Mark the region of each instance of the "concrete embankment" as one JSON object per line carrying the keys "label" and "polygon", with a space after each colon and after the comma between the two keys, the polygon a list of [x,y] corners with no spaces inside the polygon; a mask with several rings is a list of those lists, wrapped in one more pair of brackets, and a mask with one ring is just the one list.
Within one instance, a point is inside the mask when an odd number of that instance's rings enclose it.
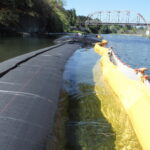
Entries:
{"label": "concrete embankment", "polygon": [[59,95],[62,84],[62,76],[64,68],[65,63],[75,50],[81,46],[76,43],[71,44],[65,43],[66,44],[61,44],[34,52],[20,56],[16,58],[9,60],[0,64],[0,122],[0,150],[46,150],[46,144],[52,137],[52,131],[54,123],[55,114],[57,109],[57,104],[59,99]]}

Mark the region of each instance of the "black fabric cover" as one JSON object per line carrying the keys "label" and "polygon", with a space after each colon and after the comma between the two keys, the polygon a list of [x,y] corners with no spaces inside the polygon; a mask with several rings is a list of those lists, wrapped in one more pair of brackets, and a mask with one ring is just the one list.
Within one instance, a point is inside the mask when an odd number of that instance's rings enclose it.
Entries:
{"label": "black fabric cover", "polygon": [[[62,75],[65,64],[67,60],[75,50],[79,48],[79,45],[75,44],[64,44],[64,45],[54,48],[37,56],[32,58],[13,69],[0,78],[0,150],[42,150],[46,149],[46,144],[48,140],[51,140],[52,136],[52,131],[54,123],[54,117],[56,112],[58,100],[62,82]],[[12,66],[13,62],[17,62],[16,58],[20,60],[25,57],[30,56],[34,53],[30,53],[13,59],[11,59],[12,65],[9,60],[1,64],[2,68],[9,69],[8,65]]]}

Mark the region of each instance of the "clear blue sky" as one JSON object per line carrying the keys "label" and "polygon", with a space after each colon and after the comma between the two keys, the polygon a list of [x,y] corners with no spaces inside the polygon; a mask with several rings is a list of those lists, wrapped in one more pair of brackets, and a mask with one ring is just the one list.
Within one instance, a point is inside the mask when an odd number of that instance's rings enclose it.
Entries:
{"label": "clear blue sky", "polygon": [[141,13],[149,23],[150,21],[150,0],[64,0],[66,4],[65,3],[65,8],[68,9],[75,8],[76,10],[77,15],[87,15],[93,12],[103,10],[126,10],[133,11],[139,13]]}

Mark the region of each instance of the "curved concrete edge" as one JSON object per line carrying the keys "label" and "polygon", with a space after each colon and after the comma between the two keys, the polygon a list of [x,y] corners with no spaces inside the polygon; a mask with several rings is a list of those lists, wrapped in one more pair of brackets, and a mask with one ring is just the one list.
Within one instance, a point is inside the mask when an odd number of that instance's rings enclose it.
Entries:
{"label": "curved concrete edge", "polygon": [[[80,46],[79,44],[64,44],[51,47],[51,50],[46,49],[30,53],[8,61],[2,63],[4,69],[10,68],[7,66],[13,66],[13,62],[18,63],[23,60],[28,59],[28,60],[21,63],[19,65],[8,72],[0,78],[0,140],[1,150],[45,150],[47,142],[53,139],[53,134],[52,134],[55,121],[55,117],[57,110],[60,92],[62,87],[63,79],[63,73],[64,67],[66,63],[69,58]],[[37,55],[34,57],[32,56]]]}

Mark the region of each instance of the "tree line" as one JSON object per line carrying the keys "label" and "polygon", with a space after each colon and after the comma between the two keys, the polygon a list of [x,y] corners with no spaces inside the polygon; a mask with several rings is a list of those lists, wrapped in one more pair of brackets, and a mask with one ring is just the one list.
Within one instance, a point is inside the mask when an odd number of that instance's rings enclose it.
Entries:
{"label": "tree line", "polygon": [[64,3],[63,0],[1,0],[0,3],[0,32],[5,32],[9,30],[12,31],[21,31],[28,32],[27,28],[28,29],[32,27],[30,26],[34,26],[34,22],[36,22],[37,26],[37,30],[35,29],[28,30],[30,32],[73,32],[77,30],[80,30],[81,27],[85,28],[85,26],[80,24],[87,18],[84,16],[77,16],[76,11],[75,9],[66,10],[64,7]]}
{"label": "tree line", "polygon": [[23,24],[27,24],[27,22],[26,20],[37,20],[35,21],[39,24],[40,30],[40,32],[62,32],[67,31],[70,24],[71,24],[73,19],[71,17],[68,21],[69,11],[65,10],[63,6],[64,6],[64,2],[61,0],[1,0],[0,3],[0,27],[4,29],[16,30],[21,29],[22,26],[26,26]]}
{"label": "tree line", "polygon": [[9,30],[12,31],[33,32],[43,32],[41,33],[50,32],[78,32],[80,31],[96,33],[125,33],[129,31],[134,33],[135,31],[136,33],[136,28],[134,28],[130,26],[122,26],[116,25],[108,26],[104,25],[96,26],[87,26],[82,23],[88,18],[85,16],[77,16],[76,11],[75,9],[66,10],[64,7],[64,1],[62,0],[0,0],[0,32],[4,32]]}

